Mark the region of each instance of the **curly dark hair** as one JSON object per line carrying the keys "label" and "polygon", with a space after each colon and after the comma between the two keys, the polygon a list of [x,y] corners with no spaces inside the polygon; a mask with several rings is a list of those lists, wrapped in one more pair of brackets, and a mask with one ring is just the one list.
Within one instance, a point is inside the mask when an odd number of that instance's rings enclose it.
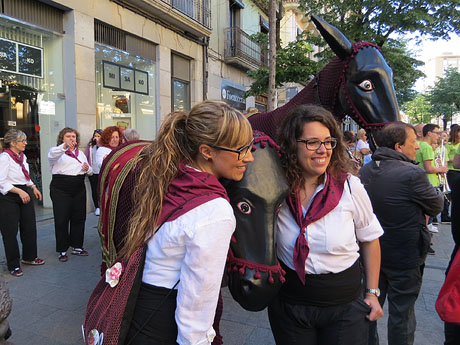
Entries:
{"label": "curly dark hair", "polygon": [[110,147],[111,135],[112,137],[113,132],[118,132],[120,140],[119,143],[119,147],[122,143],[123,134],[122,131],[116,126],[109,126],[102,131],[100,140],[100,144],[101,146]]}
{"label": "curly dark hair", "polygon": [[302,169],[298,162],[297,151],[297,144],[296,140],[301,137],[305,124],[311,122],[319,122],[329,129],[331,137],[337,138],[337,146],[333,149],[330,162],[326,171],[336,177],[342,172],[349,172],[351,168],[349,156],[347,155],[342,133],[333,115],[327,110],[322,107],[314,105],[300,105],[289,112],[281,123],[278,134],[278,140],[281,150],[281,162],[285,172],[292,191],[302,186],[305,183]]}
{"label": "curly dark hair", "polygon": [[62,144],[64,142],[63,139],[65,134],[68,133],[75,133],[76,135],[76,139],[77,147],[79,146],[80,142],[80,135],[78,131],[76,129],[68,127],[64,127],[59,133],[57,139],[57,144],[58,146]]}

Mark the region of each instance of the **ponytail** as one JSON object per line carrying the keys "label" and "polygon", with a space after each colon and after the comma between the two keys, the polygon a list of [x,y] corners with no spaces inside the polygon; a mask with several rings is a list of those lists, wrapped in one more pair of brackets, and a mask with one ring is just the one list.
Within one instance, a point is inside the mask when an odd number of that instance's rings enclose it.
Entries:
{"label": "ponytail", "polygon": [[252,129],[247,119],[239,112],[223,102],[217,101],[205,101],[194,106],[188,114],[181,112],[174,112],[167,116],[161,126],[158,136],[151,145],[145,148],[139,156],[138,167],[140,174],[133,192],[133,212],[128,224],[128,230],[121,253],[124,258],[128,258],[136,250],[147,242],[156,231],[161,214],[164,198],[170,183],[176,177],[180,162],[193,165],[198,155],[200,145],[238,147],[246,144],[252,139]]}

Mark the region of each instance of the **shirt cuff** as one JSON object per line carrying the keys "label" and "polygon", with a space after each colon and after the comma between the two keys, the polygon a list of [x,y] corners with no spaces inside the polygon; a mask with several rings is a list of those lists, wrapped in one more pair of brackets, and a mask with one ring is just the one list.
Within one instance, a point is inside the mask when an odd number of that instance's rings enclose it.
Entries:
{"label": "shirt cuff", "polygon": [[4,187],[0,189],[0,192],[4,195],[5,195],[13,188],[15,188],[13,187],[15,186],[10,183],[5,183]]}
{"label": "shirt cuff", "polygon": [[206,333],[206,338],[204,339],[199,340],[195,342],[191,342],[186,339],[182,339],[178,334],[177,340],[178,344],[183,345],[211,345],[216,335],[216,333],[212,326]]}
{"label": "shirt cuff", "polygon": [[356,230],[358,242],[370,242],[382,236],[384,232],[377,218],[374,213],[372,221],[365,227]]}

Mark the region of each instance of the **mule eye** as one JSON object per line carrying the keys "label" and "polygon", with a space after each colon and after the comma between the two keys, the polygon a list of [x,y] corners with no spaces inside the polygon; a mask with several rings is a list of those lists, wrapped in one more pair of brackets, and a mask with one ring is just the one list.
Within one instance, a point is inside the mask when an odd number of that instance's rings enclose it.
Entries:
{"label": "mule eye", "polygon": [[365,91],[372,91],[374,88],[372,82],[369,80],[363,80],[359,85],[359,87]]}
{"label": "mule eye", "polygon": [[246,202],[239,202],[237,205],[238,208],[242,213],[247,214],[251,214],[252,212],[251,206]]}

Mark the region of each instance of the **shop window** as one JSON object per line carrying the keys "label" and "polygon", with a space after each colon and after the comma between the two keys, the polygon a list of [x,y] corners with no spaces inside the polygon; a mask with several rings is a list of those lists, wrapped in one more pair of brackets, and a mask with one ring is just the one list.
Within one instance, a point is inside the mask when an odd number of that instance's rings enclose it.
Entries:
{"label": "shop window", "polygon": [[114,125],[119,127],[123,130],[129,128],[134,128],[138,130],[142,139],[152,139],[156,136],[157,120],[155,113],[155,61],[108,46],[95,43],[96,80],[97,122],[99,129]]}
{"label": "shop window", "polygon": [[172,53],[172,82],[171,80],[172,88],[172,111],[190,111],[190,60],[181,56]]}

